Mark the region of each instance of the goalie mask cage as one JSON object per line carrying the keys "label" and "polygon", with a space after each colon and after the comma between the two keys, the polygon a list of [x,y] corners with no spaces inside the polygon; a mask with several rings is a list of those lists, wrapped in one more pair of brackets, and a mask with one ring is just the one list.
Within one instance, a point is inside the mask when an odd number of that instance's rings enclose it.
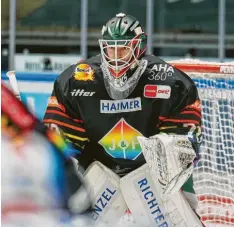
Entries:
{"label": "goalie mask cage", "polygon": [[188,74],[194,81],[198,89],[202,107],[202,123],[203,141],[201,147],[201,159],[197,164],[193,174],[194,178],[194,185],[196,193],[199,199],[199,203],[197,212],[206,226],[234,226],[234,62],[226,64],[222,64],[198,61],[194,60],[183,60],[179,61],[173,61],[169,63]]}

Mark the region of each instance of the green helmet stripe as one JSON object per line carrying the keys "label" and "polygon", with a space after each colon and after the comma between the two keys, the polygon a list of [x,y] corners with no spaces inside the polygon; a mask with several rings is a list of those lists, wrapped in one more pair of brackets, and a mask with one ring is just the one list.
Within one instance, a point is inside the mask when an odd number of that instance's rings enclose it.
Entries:
{"label": "green helmet stripe", "polygon": [[121,26],[121,19],[123,18],[118,18],[116,22],[116,24],[114,28],[115,28],[114,34],[118,34],[121,32],[119,32],[121,28],[120,24]]}
{"label": "green helmet stripe", "polygon": [[134,21],[130,24],[126,25],[126,26],[123,31],[122,30],[121,36],[124,35],[134,22]]}
{"label": "green helmet stripe", "polygon": [[140,21],[136,21],[132,26],[130,29],[132,31],[138,26],[139,22]]}

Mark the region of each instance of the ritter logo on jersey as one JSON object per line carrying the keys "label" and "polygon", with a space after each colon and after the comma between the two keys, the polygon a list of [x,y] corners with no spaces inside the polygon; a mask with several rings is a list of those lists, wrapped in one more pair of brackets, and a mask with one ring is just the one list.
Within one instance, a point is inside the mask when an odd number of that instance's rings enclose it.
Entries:
{"label": "ritter logo on jersey", "polygon": [[85,91],[84,89],[74,89],[71,93],[70,91],[71,96],[92,96],[96,93],[94,92]]}
{"label": "ritter logo on jersey", "polygon": [[145,85],[144,90],[144,97],[149,98],[155,98],[166,99],[170,98],[171,92],[171,88],[170,86],[158,85]]}
{"label": "ritter logo on jersey", "polygon": [[142,136],[142,134],[130,125],[123,118],[117,122],[115,126],[101,139],[98,143],[103,146],[103,147],[108,154],[114,158],[120,158],[124,159],[135,160],[142,152],[142,150],[139,143],[137,139],[137,136]]}

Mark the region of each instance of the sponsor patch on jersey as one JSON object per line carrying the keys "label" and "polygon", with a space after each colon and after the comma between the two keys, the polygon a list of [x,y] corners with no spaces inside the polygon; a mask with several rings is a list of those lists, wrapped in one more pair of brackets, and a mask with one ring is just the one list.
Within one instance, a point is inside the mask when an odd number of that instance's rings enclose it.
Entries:
{"label": "sponsor patch on jersey", "polygon": [[152,70],[156,71],[167,72],[168,74],[168,76],[172,76],[173,73],[174,75],[174,70],[173,66],[166,64],[156,64],[152,67],[151,72]]}
{"label": "sponsor patch on jersey", "polygon": [[167,64],[153,64],[155,65],[151,68],[150,73],[148,77],[149,80],[158,80],[165,81],[167,78],[168,77],[172,76],[174,73],[174,68],[171,66]]}
{"label": "sponsor patch on jersey", "polygon": [[135,160],[142,152],[142,150],[139,143],[137,139],[137,136],[143,136],[140,132],[130,125],[123,118],[117,122],[115,126],[101,139],[98,143],[103,146],[103,147],[108,154],[114,158],[120,158],[124,159]]}
{"label": "sponsor patch on jersey", "polygon": [[71,93],[70,91],[72,97],[73,96],[92,96],[96,93],[94,92],[86,91],[83,89],[74,89]]}
{"label": "sponsor patch on jersey", "polygon": [[101,100],[100,103],[100,112],[103,113],[113,113],[130,112],[142,110],[141,99],[140,97],[137,98],[132,99],[114,100]]}
{"label": "sponsor patch on jersey", "polygon": [[74,75],[75,80],[86,81],[93,81],[94,79],[94,72],[92,68],[87,64],[86,64],[80,63],[82,64],[78,64],[75,70]]}
{"label": "sponsor patch on jersey", "polygon": [[165,99],[169,99],[171,94],[171,88],[170,86],[160,85],[145,85],[144,90],[144,96],[148,98],[156,98]]}

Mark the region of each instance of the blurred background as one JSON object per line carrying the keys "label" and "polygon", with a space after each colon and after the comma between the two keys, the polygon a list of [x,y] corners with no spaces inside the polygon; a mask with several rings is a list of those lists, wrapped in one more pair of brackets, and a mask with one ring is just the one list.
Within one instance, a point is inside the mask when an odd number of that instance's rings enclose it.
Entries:
{"label": "blurred background", "polygon": [[[121,12],[135,16],[142,24],[149,35],[149,52],[150,52],[165,59],[189,57],[218,61],[228,61],[234,59],[234,27],[233,23],[234,13],[234,0],[110,0],[38,0],[34,1],[30,0],[2,0],[2,26],[1,30],[2,70],[15,69],[19,71],[51,71],[60,72],[71,64],[83,59],[99,53],[98,39],[100,36],[102,25],[107,22],[110,18]],[[12,51],[17,54],[12,57]]]}

